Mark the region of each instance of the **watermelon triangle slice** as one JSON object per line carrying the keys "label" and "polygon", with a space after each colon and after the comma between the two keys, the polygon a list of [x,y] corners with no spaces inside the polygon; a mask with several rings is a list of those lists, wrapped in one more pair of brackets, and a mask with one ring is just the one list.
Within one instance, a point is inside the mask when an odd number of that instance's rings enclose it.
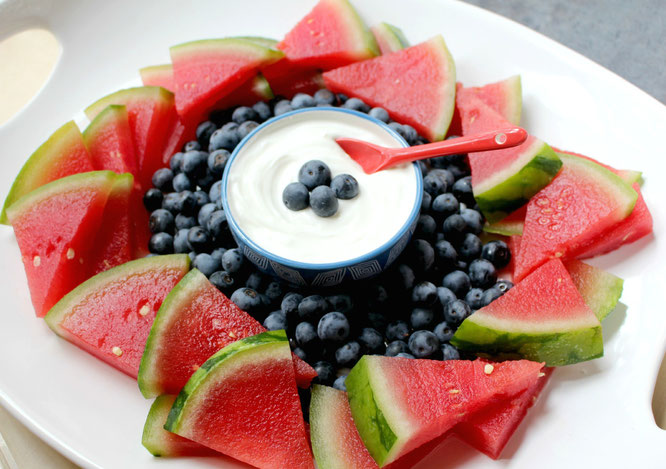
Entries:
{"label": "watermelon triangle slice", "polygon": [[[145,397],[154,397],[160,394],[175,394],[179,392],[198,368],[214,353],[221,348],[240,339],[258,334],[265,331],[264,327],[252,317],[240,309],[215,287],[208,280],[199,270],[193,269],[178,283],[165,299],[159,311],[148,338],[139,370],[138,381],[140,390]],[[307,387],[317,373],[304,362],[306,372],[304,376],[297,367],[296,372],[298,382]],[[302,361],[295,356],[295,361]]]}
{"label": "watermelon triangle slice", "polygon": [[472,361],[447,361],[421,360],[365,355],[353,368],[346,379],[346,384],[352,416],[363,442],[375,461],[382,467],[443,434],[471,414],[490,404],[510,398],[524,391],[536,381],[543,365],[539,363],[522,360],[492,364],[480,360]]}
{"label": "watermelon triangle slice", "polygon": [[601,322],[616,306],[622,294],[623,286],[623,279],[601,269],[577,260],[572,259],[564,262],[565,267],[570,275],[574,284],[586,303],[594,313]]}
{"label": "watermelon triangle slice", "polygon": [[277,46],[293,64],[302,67],[315,67],[328,70],[371,58],[379,54],[378,47],[372,34],[348,0],[320,0],[315,6],[285,37]]}
{"label": "watermelon triangle slice", "polygon": [[35,189],[57,179],[76,174],[95,170],[91,158],[83,141],[80,130],[74,122],[70,121],[54,132],[30,157],[26,162],[15,179],[5,200],[0,219],[0,223],[8,225],[7,208],[20,198]]}
{"label": "watermelon triangle slice", "polygon": [[226,346],[206,361],[192,376],[178,396],[171,410],[165,425],[165,429],[256,467],[269,469],[278,468],[309,469],[315,468],[308,442],[295,380],[293,364],[288,341],[284,331],[273,331],[242,339]]}
{"label": "watermelon triangle slice", "polygon": [[385,22],[382,22],[370,28],[375,38],[381,53],[383,55],[403,49],[410,46],[401,29]]}
{"label": "watermelon triangle slice", "polygon": [[32,300],[37,316],[42,317],[58,300],[88,277],[93,243],[101,223],[107,199],[116,178],[115,172],[99,171],[78,174],[59,179],[34,190],[18,200],[7,209],[8,218],[12,225],[22,256]]}
{"label": "watermelon triangle slice", "polygon": [[173,73],[173,68],[172,64],[164,64],[160,65],[149,66],[139,69],[139,73],[144,86],[154,86],[161,87],[173,93],[176,91]]}
{"label": "watermelon triangle slice", "polygon": [[[555,258],[537,269],[505,294],[485,307],[480,309],[464,320],[450,342],[460,349],[474,352],[515,354],[527,359],[543,361],[548,366],[560,366],[597,358],[603,355],[603,346],[601,326],[593,311],[588,307],[561,261]],[[526,243],[522,240],[519,256]]]}
{"label": "watermelon triangle slice", "polygon": [[117,173],[130,173],[136,177],[139,173],[135,155],[133,138],[126,107],[121,105],[110,105],[97,115],[83,133],[84,142],[89,151],[96,169],[113,171]]}
{"label": "watermelon triangle slice", "polygon": [[520,75],[515,75],[503,80],[478,87],[466,87],[460,86],[457,90],[456,101],[460,101],[463,106],[471,97],[475,97],[479,99],[502,116],[507,121],[511,124],[518,126],[520,123],[522,111],[522,88]]}
{"label": "watermelon triangle slice", "polygon": [[167,294],[189,270],[189,256],[182,254],[149,257],[132,261],[101,273],[87,280],[62,298],[48,313],[44,319],[55,333],[93,355],[132,377],[137,377],[142,354],[156,313]]}
{"label": "watermelon triangle slice", "polygon": [[571,155],[559,153],[564,168],[553,182],[533,197],[528,204],[520,250],[516,259],[515,278],[518,282],[540,265],[552,258],[570,258],[577,257],[589,243],[603,235],[611,227],[628,217],[634,208],[637,198],[637,192],[619,177],[607,169],[589,160]]}
{"label": "watermelon triangle slice", "polygon": [[361,99],[371,106],[384,107],[394,120],[413,126],[419,133],[430,140],[440,140],[444,138],[451,120],[455,101],[455,65],[442,37],[438,35],[427,41],[400,51],[329,71],[323,74],[325,84],[331,91],[344,93]]}

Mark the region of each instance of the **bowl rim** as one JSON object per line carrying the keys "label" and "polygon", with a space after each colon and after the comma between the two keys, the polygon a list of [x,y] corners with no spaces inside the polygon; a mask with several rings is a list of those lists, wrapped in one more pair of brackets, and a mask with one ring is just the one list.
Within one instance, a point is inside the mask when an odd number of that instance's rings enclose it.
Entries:
{"label": "bowl rim", "polygon": [[286,258],[275,254],[262,247],[252,240],[239,226],[234,217],[229,205],[227,195],[229,174],[235,160],[242,149],[257,133],[283,119],[296,115],[311,112],[337,112],[362,118],[373,123],[393,137],[404,147],[409,147],[407,141],[399,134],[385,123],[365,113],[345,108],[329,106],[320,106],[294,110],[271,118],[261,124],[244,137],[235,148],[226,164],[222,178],[221,197],[223,206],[231,231],[240,238],[241,242],[269,260],[294,269],[316,271],[349,267],[372,260],[395,245],[401,239],[414,223],[419,215],[422,203],[423,193],[423,175],[418,162],[413,162],[412,165],[416,179],[416,195],[413,207],[406,221],[394,235],[380,246],[360,256],[342,261],[323,263],[309,263]]}

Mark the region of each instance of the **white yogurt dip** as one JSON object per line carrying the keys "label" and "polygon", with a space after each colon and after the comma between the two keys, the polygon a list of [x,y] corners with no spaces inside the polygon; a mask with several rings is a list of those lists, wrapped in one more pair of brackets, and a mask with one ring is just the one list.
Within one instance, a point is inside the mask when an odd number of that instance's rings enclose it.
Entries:
{"label": "white yogurt dip", "polygon": [[[294,261],[312,264],[329,263],[350,260],[368,253],[381,246],[397,234],[409,219],[417,198],[417,175],[410,163],[369,175],[336,144],[334,139],[340,137],[356,138],[389,147],[400,147],[399,141],[384,129],[373,122],[356,115],[330,110],[312,110],[283,118],[260,130],[241,148],[228,169],[227,193],[229,210],[241,231],[256,244],[272,254]],[[325,218],[317,216],[310,207],[300,211],[289,210],[283,203],[282,192],[289,183],[298,181],[298,171],[305,162],[316,159],[324,161],[331,170],[332,177],[345,173],[352,175],[359,183],[359,194],[351,200],[339,200],[339,208],[335,215]]]}

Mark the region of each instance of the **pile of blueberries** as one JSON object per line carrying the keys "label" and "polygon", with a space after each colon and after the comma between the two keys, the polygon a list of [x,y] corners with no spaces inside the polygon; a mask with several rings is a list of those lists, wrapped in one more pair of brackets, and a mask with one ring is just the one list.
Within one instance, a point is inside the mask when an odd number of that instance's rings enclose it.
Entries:
{"label": "pile of blueberries", "polygon": [[424,175],[423,204],[416,231],[409,245],[388,271],[373,279],[325,290],[299,289],[260,273],[237,247],[230,233],[221,201],[221,176],[230,153],[243,137],[260,123],[275,115],[306,107],[335,105],[367,113],[387,123],[412,145],[425,142],[412,127],[392,122],[384,109],[370,107],[360,100],[320,89],[314,96],[299,94],[290,100],[280,99],[213,114],[197,127],[196,138],[170,159],[170,167],[158,170],[153,177],[154,187],[145,192],[144,203],[150,214],[150,227],[153,233],[148,246],[152,254],[189,253],[195,267],[205,274],[216,287],[270,330],[286,329],[294,353],[312,365],[318,373],[317,382],[344,389],[344,380],[350,368],[365,354],[446,360],[465,358],[449,342],[460,323],[475,310],[488,304],[513,286],[510,282],[497,279],[497,272],[508,264],[511,254],[506,244],[498,239],[483,243],[480,237],[484,220],[473,199],[469,166],[465,155],[434,158],[420,164]]}
{"label": "pile of blueberries", "polygon": [[283,202],[288,209],[295,211],[300,211],[310,206],[315,214],[321,217],[329,217],[337,213],[339,204],[337,199],[346,200],[355,198],[359,192],[359,186],[357,180],[349,174],[340,174],[331,179],[331,169],[321,160],[312,160],[305,163],[300,169],[298,175],[298,182],[293,182],[287,185],[282,194]]}

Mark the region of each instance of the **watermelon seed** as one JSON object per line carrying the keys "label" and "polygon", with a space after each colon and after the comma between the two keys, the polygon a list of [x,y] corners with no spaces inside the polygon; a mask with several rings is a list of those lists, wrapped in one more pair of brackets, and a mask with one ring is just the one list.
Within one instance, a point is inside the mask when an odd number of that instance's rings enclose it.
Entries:
{"label": "watermelon seed", "polygon": [[563,256],[563,253],[561,252],[556,252],[555,255],[556,258],[559,258]]}
{"label": "watermelon seed", "polygon": [[67,251],[66,255],[67,259],[71,260],[72,259],[75,257],[75,251],[71,248],[70,247]]}
{"label": "watermelon seed", "polygon": [[494,366],[491,364],[486,364],[484,367],[484,373],[488,375],[490,375],[494,370]]}
{"label": "watermelon seed", "polygon": [[307,21],[308,24],[311,24],[314,20],[313,18],[309,18]]}
{"label": "watermelon seed", "polygon": [[232,331],[231,330],[228,334],[229,337],[233,338],[237,338],[236,334]]}
{"label": "watermelon seed", "polygon": [[545,375],[545,373],[541,372],[540,372],[538,376],[539,377],[544,377]]}
{"label": "watermelon seed", "polygon": [[119,357],[122,356],[123,352],[119,347],[115,346],[112,349],[112,351],[115,355]]}
{"label": "watermelon seed", "polygon": [[458,389],[453,389],[449,390],[449,393],[452,394],[456,394],[460,393],[460,390]]}
{"label": "watermelon seed", "polygon": [[41,258],[38,256],[34,256],[33,260],[33,264],[36,268],[37,267],[41,264]]}
{"label": "watermelon seed", "polygon": [[140,308],[139,313],[142,316],[146,316],[150,311],[150,309],[148,305],[146,304]]}

